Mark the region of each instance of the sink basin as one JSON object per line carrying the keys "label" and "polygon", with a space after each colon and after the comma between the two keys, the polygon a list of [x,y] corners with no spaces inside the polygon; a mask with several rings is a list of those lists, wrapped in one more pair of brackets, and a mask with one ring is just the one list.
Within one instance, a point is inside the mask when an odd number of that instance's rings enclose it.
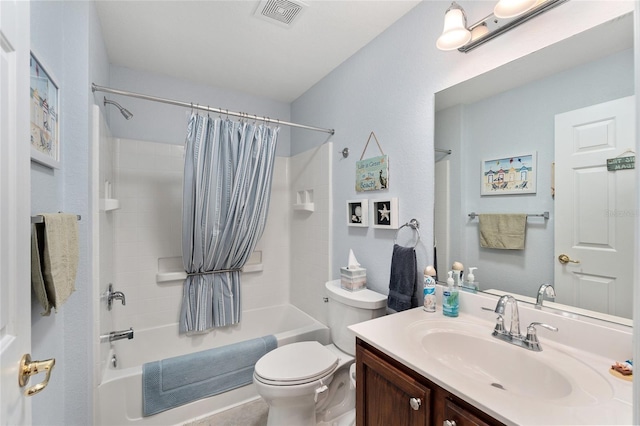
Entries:
{"label": "sink basin", "polygon": [[427,320],[411,325],[408,335],[413,335],[412,339],[429,356],[431,361],[436,362],[450,374],[475,381],[479,385],[483,385],[515,396],[547,401],[564,405],[591,405],[613,398],[613,390],[609,382],[596,371],[581,361],[561,351],[548,347],[542,342],[543,352],[534,352],[491,337],[492,327],[485,328],[474,323],[459,321],[439,321]]}

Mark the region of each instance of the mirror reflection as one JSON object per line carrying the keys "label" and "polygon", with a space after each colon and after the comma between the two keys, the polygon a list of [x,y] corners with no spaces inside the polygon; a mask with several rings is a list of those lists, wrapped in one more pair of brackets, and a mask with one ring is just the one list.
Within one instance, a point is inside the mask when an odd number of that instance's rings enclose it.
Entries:
{"label": "mirror reflection", "polygon": [[[632,315],[632,288],[636,170],[628,168],[608,172],[607,159],[622,158],[618,163],[631,163],[635,155],[633,107],[634,84],[633,51],[633,20],[630,14],[589,30],[436,94],[435,134],[436,184],[435,228],[438,276],[442,281],[455,261],[463,262],[465,268],[478,267],[474,274],[480,290],[500,294],[507,292],[534,304],[541,284],[552,284],[556,292],[555,303],[544,304],[621,322],[628,322]],[[524,249],[481,248],[479,219],[471,214],[527,214]],[[497,230],[488,228],[484,219],[483,232]]]}

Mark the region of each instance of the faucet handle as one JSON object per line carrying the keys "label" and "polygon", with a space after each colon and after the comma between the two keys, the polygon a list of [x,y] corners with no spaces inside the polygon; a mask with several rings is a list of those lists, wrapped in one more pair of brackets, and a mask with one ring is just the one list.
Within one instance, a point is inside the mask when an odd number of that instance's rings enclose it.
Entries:
{"label": "faucet handle", "polygon": [[503,334],[505,333],[504,322],[502,315],[498,315],[496,319],[496,323],[493,334]]}
{"label": "faucet handle", "polygon": [[527,328],[527,334],[524,342],[531,350],[538,351],[542,351],[539,341],[537,337],[537,333],[536,326],[540,326],[547,329],[551,331],[557,332],[559,328],[544,323],[536,322],[532,322]]}

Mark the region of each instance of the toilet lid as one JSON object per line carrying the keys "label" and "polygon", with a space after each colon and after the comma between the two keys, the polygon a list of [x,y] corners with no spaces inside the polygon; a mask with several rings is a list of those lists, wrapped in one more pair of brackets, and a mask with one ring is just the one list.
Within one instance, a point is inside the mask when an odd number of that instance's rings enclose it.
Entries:
{"label": "toilet lid", "polygon": [[258,360],[255,366],[255,374],[261,378],[271,382],[277,382],[285,384],[296,384],[308,382],[321,378],[332,372],[338,365],[338,356],[316,341],[294,343],[279,347],[268,353]]}

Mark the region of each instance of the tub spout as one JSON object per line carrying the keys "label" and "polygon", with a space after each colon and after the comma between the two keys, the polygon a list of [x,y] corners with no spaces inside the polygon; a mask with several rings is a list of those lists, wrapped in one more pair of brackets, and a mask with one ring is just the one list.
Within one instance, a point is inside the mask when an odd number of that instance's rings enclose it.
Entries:
{"label": "tub spout", "polygon": [[100,335],[100,342],[111,342],[124,339],[129,339],[129,340],[134,338],[134,333],[133,328],[128,329],[130,330],[114,331],[107,334]]}

